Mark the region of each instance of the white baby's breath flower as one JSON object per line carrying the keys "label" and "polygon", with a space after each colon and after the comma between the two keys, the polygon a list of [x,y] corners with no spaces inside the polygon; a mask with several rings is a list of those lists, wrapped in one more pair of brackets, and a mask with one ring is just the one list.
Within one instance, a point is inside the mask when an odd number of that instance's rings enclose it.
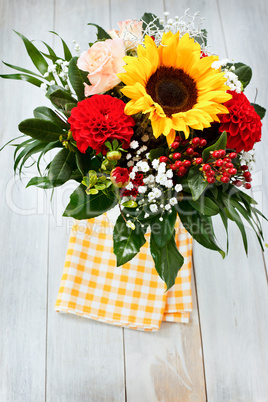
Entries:
{"label": "white baby's breath flower", "polygon": [[131,170],[133,171],[129,174],[130,179],[133,180],[134,180],[136,175],[135,171]]}
{"label": "white baby's breath flower", "polygon": [[171,178],[169,179],[173,178],[173,172],[170,168],[169,170],[167,170],[166,174],[167,178]]}
{"label": "white baby's breath flower", "polygon": [[126,155],[126,159],[129,160],[130,159],[132,155],[129,153]]}
{"label": "white baby's breath flower", "polygon": [[128,168],[129,167],[134,166],[134,162],[132,160],[128,162],[127,163]]}
{"label": "white baby's breath flower", "polygon": [[155,183],[155,179],[153,175],[151,173],[150,175],[143,179],[143,180],[145,184],[150,184],[148,185],[153,184]]}
{"label": "white baby's breath flower", "polygon": [[40,86],[41,90],[45,92],[47,89],[47,84],[46,83],[42,83]]}
{"label": "white baby's breath flower", "polygon": [[145,213],[144,217],[145,219],[149,217],[150,215],[147,213]]}
{"label": "white baby's breath flower", "polygon": [[139,193],[145,193],[147,191],[147,187],[145,186],[139,186],[138,189]]}
{"label": "white baby's breath flower", "polygon": [[159,163],[159,159],[154,159],[152,162],[152,164],[153,168],[157,170],[158,167],[160,162]]}
{"label": "white baby's breath flower", "polygon": [[124,188],[127,190],[132,190],[133,188],[134,187],[132,182],[128,182],[130,183]]}
{"label": "white baby's breath flower", "polygon": [[155,188],[152,190],[155,196],[155,198],[159,198],[160,197],[162,193],[160,189],[159,188]]}
{"label": "white baby's breath flower", "polygon": [[47,78],[49,76],[49,72],[47,72],[44,74],[44,78]]}
{"label": "white baby's breath flower", "polygon": [[166,185],[167,188],[172,188],[173,186],[173,181],[171,180],[167,180],[165,185]]}
{"label": "white baby's breath flower", "polygon": [[175,187],[175,191],[178,192],[182,191],[183,188],[181,184],[176,184]]}
{"label": "white baby's breath flower", "polygon": [[137,167],[140,168],[138,169],[145,173],[149,171],[150,169],[150,168],[147,162],[145,161],[140,161],[137,163]]}
{"label": "white baby's breath flower", "polygon": [[158,206],[155,204],[151,204],[149,207],[151,211],[151,212],[156,213],[158,210]]}
{"label": "white baby's breath flower", "polygon": [[168,205],[165,205],[165,208],[168,212],[171,208],[171,205],[170,204],[166,204]]}
{"label": "white baby's breath flower", "polygon": [[159,164],[158,170],[158,174],[163,173],[167,172],[166,171],[166,163],[163,162]]}
{"label": "white baby's breath flower", "polygon": [[163,222],[161,221],[163,221],[163,217],[159,217],[159,221]]}
{"label": "white baby's breath flower", "polygon": [[147,142],[149,139],[149,135],[145,134],[141,137],[141,139],[143,142]]}
{"label": "white baby's breath flower", "polygon": [[140,146],[139,145],[138,141],[134,140],[130,142],[130,148],[135,149],[136,149]]}
{"label": "white baby's breath flower", "polygon": [[58,59],[58,61],[57,59],[55,63],[59,65],[60,65],[64,62],[63,61],[62,59]]}
{"label": "white baby's breath flower", "polygon": [[169,202],[171,203],[169,204],[173,206],[176,205],[178,201],[177,200],[175,197],[172,197]]}

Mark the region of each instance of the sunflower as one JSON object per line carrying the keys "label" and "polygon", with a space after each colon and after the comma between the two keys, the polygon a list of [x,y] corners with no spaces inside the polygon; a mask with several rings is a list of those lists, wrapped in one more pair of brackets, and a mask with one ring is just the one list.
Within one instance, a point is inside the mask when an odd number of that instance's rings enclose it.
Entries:
{"label": "sunflower", "polygon": [[169,32],[163,34],[162,42],[158,48],[150,36],[145,36],[144,47],[140,45],[137,49],[137,57],[128,56],[124,57],[126,72],[119,74],[119,78],[126,85],[122,90],[123,94],[131,99],[126,105],[125,114],[131,115],[141,112],[148,115],[151,122],[154,136],[157,138],[162,134],[166,135],[169,146],[174,140],[176,131],[184,132],[186,139],[189,135],[189,128],[200,130],[209,127],[213,121],[220,121],[217,115],[228,113],[228,109],[221,104],[232,98],[226,91],[230,88],[225,85],[226,79],[223,73],[211,67],[212,63],[218,59],[217,55],[200,58],[201,50],[200,45],[186,34],[180,39],[179,32],[175,34]]}

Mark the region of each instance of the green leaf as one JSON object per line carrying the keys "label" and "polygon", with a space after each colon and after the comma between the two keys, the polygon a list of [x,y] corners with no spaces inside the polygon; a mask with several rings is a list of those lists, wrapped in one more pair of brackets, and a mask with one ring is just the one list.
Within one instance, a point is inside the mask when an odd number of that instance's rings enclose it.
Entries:
{"label": "green leaf", "polygon": [[78,149],[76,152],[76,163],[78,168],[83,176],[85,176],[88,172],[88,171],[92,169],[95,170],[92,166],[92,150],[91,153],[87,151],[85,154],[80,152]]}
{"label": "green leaf", "polygon": [[43,75],[47,72],[48,68],[48,64],[43,56],[39,50],[34,46],[32,42],[28,40],[25,36],[16,31],[14,31],[23,41],[26,48],[27,52],[36,68],[37,68],[42,75]]}
{"label": "green leaf", "polygon": [[184,258],[183,257],[178,250],[175,241],[174,234],[169,241],[164,247],[160,248],[155,241],[155,237],[151,237],[150,246],[151,254],[154,260],[155,264],[155,268],[159,275],[165,282],[167,286],[167,290],[171,288],[174,284],[179,270],[182,266],[184,262]]}
{"label": "green leaf", "polygon": [[147,25],[151,24],[154,25],[160,29],[162,29],[164,28],[162,24],[160,24],[159,19],[160,18],[151,13],[144,13],[141,19],[143,22],[143,30],[145,30],[147,26]]}
{"label": "green leaf", "polygon": [[159,147],[159,148],[152,149],[149,154],[149,157],[151,161],[155,159],[157,159],[161,156],[164,156],[165,154],[165,149],[163,147]]}
{"label": "green leaf", "polygon": [[44,148],[41,152],[37,161],[37,168],[40,175],[41,175],[40,166],[41,158],[49,151],[56,148],[62,148],[62,143],[59,141],[55,141],[53,142],[49,142]]}
{"label": "green leaf", "polygon": [[260,117],[262,120],[265,117],[266,109],[259,105],[254,103],[252,103],[250,104],[254,107],[255,111]]}
{"label": "green leaf", "polygon": [[46,95],[50,100],[55,107],[63,111],[65,111],[70,107],[70,110],[71,109],[77,105],[77,100],[74,98],[72,96],[66,89],[65,91],[62,87],[55,85],[53,85],[49,87],[49,88]]}
{"label": "green leaf", "polygon": [[199,198],[206,189],[208,186],[208,182],[204,180],[204,178],[201,172],[200,171],[198,166],[194,167],[192,167],[189,171],[188,177],[182,182],[184,182],[188,184],[194,201],[198,200]]}
{"label": "green leaf", "polygon": [[48,31],[51,33],[59,37],[61,40],[63,46],[64,52],[64,57],[66,61],[70,61],[72,59],[72,55],[67,45],[63,39],[55,32],[53,31]]}
{"label": "green leaf", "polygon": [[126,223],[120,214],[117,220],[115,225],[113,234],[114,248],[113,250],[117,260],[117,266],[121,266],[129,261],[139,252],[141,247],[145,244],[146,241],[144,235],[144,228],[142,228],[139,222],[135,222],[135,230],[130,229],[126,224]]}
{"label": "green leaf", "polygon": [[[23,165],[30,156],[35,153],[38,152],[43,149],[46,144],[45,142],[37,140],[35,140],[30,143],[26,144],[25,143],[25,147],[23,147],[23,149],[17,157],[15,157],[14,166],[14,172],[16,171],[19,164],[22,159],[23,159],[23,162],[21,163],[20,172],[23,166]],[[19,149],[22,148],[20,145]],[[17,155],[17,153],[14,154]]]}
{"label": "green leaf", "polygon": [[43,189],[49,189],[54,187],[50,182],[47,176],[43,176],[45,177],[34,177],[27,183],[26,188],[32,186],[36,186]]}
{"label": "green leaf", "polygon": [[139,205],[134,201],[132,200],[128,201],[127,201],[122,204],[123,207],[128,208],[135,208]]}
{"label": "green leaf", "polygon": [[233,206],[232,206],[231,202],[228,202],[227,206],[225,209],[225,210],[227,217],[236,223],[241,233],[243,241],[244,247],[247,254],[248,252],[248,246],[246,233],[242,220],[240,216]]}
{"label": "green leaf", "polygon": [[50,54],[46,54],[42,52],[41,52],[43,56],[44,56],[50,60],[52,60],[53,63],[55,63],[59,58],[55,53],[53,49],[46,43],[43,41],[41,41],[46,47],[49,53]]}
{"label": "green leaf", "polygon": [[243,65],[237,68],[233,71],[238,77],[239,81],[241,81],[243,85],[244,88],[248,85],[251,80],[252,76],[252,70],[249,66],[245,65]]}
{"label": "green leaf", "polygon": [[43,78],[41,75],[37,74],[36,73],[24,68],[3,62],[3,64],[11,68],[16,70],[27,74],[36,76],[36,77],[44,79]]}
{"label": "green leaf", "polygon": [[88,23],[88,25],[91,25],[96,27],[97,29],[97,39],[101,40],[112,39],[110,36],[103,28],[96,24],[92,23]]}
{"label": "green leaf", "polygon": [[215,143],[208,147],[203,150],[202,157],[204,161],[207,161],[210,157],[210,152],[215,150],[224,149],[226,148],[227,138],[227,133],[224,131],[221,135],[219,139]]}
{"label": "green leaf", "polygon": [[70,125],[66,122],[61,119],[54,111],[47,107],[43,106],[39,107],[37,107],[33,112],[35,118],[38,119],[49,121],[55,124],[63,129],[69,129],[70,127]]}
{"label": "green leaf", "polygon": [[40,85],[45,81],[42,81],[36,78],[26,74],[3,74],[1,75],[0,76],[1,78],[8,79],[20,80],[28,82],[38,87],[40,87]]}
{"label": "green leaf", "polygon": [[64,147],[54,158],[51,163],[49,168],[48,177],[53,186],[56,187],[60,186],[69,180],[70,176],[71,176],[72,172],[76,166],[75,163],[75,154]]}
{"label": "green leaf", "polygon": [[21,122],[18,127],[21,132],[35,139],[37,139],[46,142],[50,142],[58,140],[60,135],[63,133],[62,129],[58,126],[51,122],[39,119],[31,118],[32,119],[27,119]]}
{"label": "green leaf", "polygon": [[78,57],[73,57],[69,63],[68,76],[71,84],[77,96],[79,101],[83,100],[85,97],[84,91],[85,89],[84,82],[88,83],[87,77],[88,73],[79,69],[77,66],[77,63]]}
{"label": "green leaf", "polygon": [[101,192],[96,195],[86,195],[84,184],[80,184],[75,191],[71,194],[69,203],[67,207],[64,212],[63,216],[72,217],[76,219],[89,219],[101,215],[112,208],[117,204],[117,199],[114,192],[110,191],[107,195]]}
{"label": "green leaf", "polygon": [[219,212],[219,208],[217,204],[209,198],[204,196],[201,196],[198,201],[189,200],[189,202],[194,209],[195,209],[202,214],[209,216],[217,215]]}
{"label": "green leaf", "polygon": [[151,229],[151,236],[158,247],[162,248],[163,247],[169,242],[174,232],[175,225],[177,217],[177,213],[175,208],[173,208],[171,213],[167,212],[166,212],[162,215],[163,221],[159,221],[159,215],[156,216],[152,218],[150,223]]}
{"label": "green leaf", "polygon": [[183,225],[187,231],[191,234],[193,238],[206,248],[217,251],[221,254],[224,259],[225,253],[217,244],[214,234],[211,218],[207,216],[201,214],[197,211],[193,209],[187,200],[185,200],[180,202],[179,206],[180,208],[178,212],[180,218]]}

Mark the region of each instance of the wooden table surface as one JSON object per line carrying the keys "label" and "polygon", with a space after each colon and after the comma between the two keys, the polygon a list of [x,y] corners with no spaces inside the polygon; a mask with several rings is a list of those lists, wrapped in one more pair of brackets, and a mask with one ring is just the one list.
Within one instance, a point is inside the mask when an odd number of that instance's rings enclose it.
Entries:
{"label": "wooden table surface", "polygon": [[[235,227],[230,227],[230,254],[225,260],[194,243],[193,296],[194,307],[189,324],[164,323],[158,333],[147,333],[119,328],[74,316],[55,313],[54,307],[63,267],[71,220],[60,217],[73,185],[56,190],[51,208],[49,194],[34,188],[25,190],[23,186],[31,176],[31,170],[19,181],[12,173],[13,151],[11,147],[0,153],[0,210],[1,215],[0,238],[0,402],[40,402],[110,401],[149,402],[159,401],[264,402],[268,400],[268,292],[265,259],[252,232],[248,228],[249,252],[248,259],[244,252],[240,235]],[[165,10],[170,11],[170,17],[183,14],[189,6],[192,13],[199,10],[207,19],[204,26],[208,29],[211,48],[223,58],[227,57],[249,64],[253,69],[253,78],[246,95],[254,102],[256,87],[258,91],[257,103],[267,107],[268,80],[267,75],[267,28],[268,12],[265,0],[179,0],[78,0],[0,0],[1,59],[12,64],[32,67],[20,39],[12,32],[12,28],[32,39],[44,40],[59,49],[60,43],[48,30],[56,30],[72,48],[74,38],[85,51],[88,43],[94,40],[95,28],[87,26],[87,22],[94,22],[108,29],[116,26],[117,21],[129,18],[139,18],[147,10],[162,16]],[[0,145],[18,134],[17,124],[31,115],[35,106],[49,104],[41,90],[24,82],[0,80],[0,110],[1,116]],[[263,125],[263,142],[256,146],[257,161],[254,175],[253,190],[262,211],[268,215],[267,198],[267,176],[265,171],[268,142],[268,117]],[[225,242],[224,234],[218,230],[219,242]],[[2,64],[0,71],[7,73],[8,69]]]}

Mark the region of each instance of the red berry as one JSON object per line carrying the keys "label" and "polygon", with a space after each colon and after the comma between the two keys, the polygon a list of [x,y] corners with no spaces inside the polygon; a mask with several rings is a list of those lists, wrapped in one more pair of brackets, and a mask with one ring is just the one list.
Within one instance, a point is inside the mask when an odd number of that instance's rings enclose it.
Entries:
{"label": "red berry", "polygon": [[182,166],[182,161],[180,161],[176,160],[175,165],[176,168],[178,168]]}
{"label": "red berry", "polygon": [[186,154],[190,156],[193,155],[194,151],[195,150],[191,147],[186,150]]}
{"label": "red berry", "polygon": [[229,169],[228,171],[231,175],[235,175],[237,173],[237,169],[233,168]]}
{"label": "red berry", "polygon": [[231,158],[227,157],[223,159],[224,162],[231,163]]}
{"label": "red berry", "polygon": [[216,166],[219,167],[223,166],[224,163],[222,159],[218,159],[215,163]]}
{"label": "red berry", "polygon": [[174,141],[171,145],[171,148],[175,149],[179,147],[180,143],[178,141]]}
{"label": "red berry", "polygon": [[208,183],[213,184],[215,182],[215,178],[213,177],[208,177],[207,179]]}
{"label": "red berry", "polygon": [[219,149],[220,155],[221,159],[222,158],[226,155],[226,151],[222,149],[220,151]]}
{"label": "red berry", "polygon": [[195,157],[199,156],[199,153],[198,152],[194,152],[192,156]]}
{"label": "red berry", "polygon": [[201,158],[196,158],[195,162],[197,163],[195,164],[199,164],[203,163],[203,159]]}
{"label": "red berry", "polygon": [[159,159],[160,163],[165,162],[163,163],[167,163],[169,159],[165,156],[161,156]]}
{"label": "red berry", "polygon": [[196,146],[200,144],[200,138],[198,137],[194,137],[192,140],[192,144]]}
{"label": "red berry", "polygon": [[181,142],[181,140],[180,136],[176,136],[174,142],[176,141],[177,142]]}
{"label": "red berry", "polygon": [[221,154],[219,150],[217,150],[212,153],[213,158],[217,159],[217,158],[221,157]]}
{"label": "red berry", "polygon": [[181,140],[181,145],[185,146],[186,145],[190,142],[187,140],[183,140],[182,142]]}
{"label": "red berry", "polygon": [[224,171],[223,174],[224,177],[229,177],[232,176],[228,173],[230,172]]}
{"label": "red berry", "polygon": [[175,164],[171,164],[173,165],[170,165],[171,170],[176,170],[177,168]]}
{"label": "red berry", "polygon": [[237,153],[233,152],[232,151],[229,155],[229,156],[231,159],[235,159],[237,157]]}
{"label": "red berry", "polygon": [[180,177],[182,177],[186,174],[184,173],[183,173],[179,171],[178,170],[177,175]]}
{"label": "red berry", "polygon": [[236,182],[235,180],[233,184],[238,187],[241,187],[242,183],[243,184],[241,180],[236,180]]}
{"label": "red berry", "polygon": [[215,174],[216,173],[212,170],[210,170],[206,172],[207,177],[213,177]]}
{"label": "red berry", "polygon": [[181,153],[177,152],[173,154],[173,159],[177,160],[181,158]]}
{"label": "red berry", "polygon": [[200,144],[201,147],[205,147],[207,145],[207,141],[205,139],[201,139]]}
{"label": "red berry", "polygon": [[184,160],[183,162],[183,166],[186,166],[184,167],[189,168],[191,165],[191,161],[189,160]]}
{"label": "red berry", "polygon": [[204,170],[202,171],[207,171],[211,170],[211,168],[209,164],[205,164],[202,169]]}
{"label": "red berry", "polygon": [[247,182],[251,182],[252,180],[252,178],[250,177],[246,177],[245,180]]}
{"label": "red berry", "polygon": [[245,183],[244,186],[246,189],[250,189],[251,188],[251,184],[249,183]]}
{"label": "red berry", "polygon": [[228,168],[233,168],[234,166],[232,163],[228,162],[226,162],[225,167]]}
{"label": "red berry", "polygon": [[179,167],[179,172],[183,173],[184,175],[187,171],[187,168],[183,167],[185,166],[180,166],[182,167]]}
{"label": "red berry", "polygon": [[245,178],[250,178],[251,177],[251,173],[249,171],[245,171],[247,172],[243,172],[245,173],[243,174]]}
{"label": "red berry", "polygon": [[243,171],[247,171],[248,170],[248,166],[246,165],[242,165],[241,168]]}
{"label": "red berry", "polygon": [[230,181],[229,177],[225,176],[224,175],[221,179],[221,182],[226,183],[228,183]]}

